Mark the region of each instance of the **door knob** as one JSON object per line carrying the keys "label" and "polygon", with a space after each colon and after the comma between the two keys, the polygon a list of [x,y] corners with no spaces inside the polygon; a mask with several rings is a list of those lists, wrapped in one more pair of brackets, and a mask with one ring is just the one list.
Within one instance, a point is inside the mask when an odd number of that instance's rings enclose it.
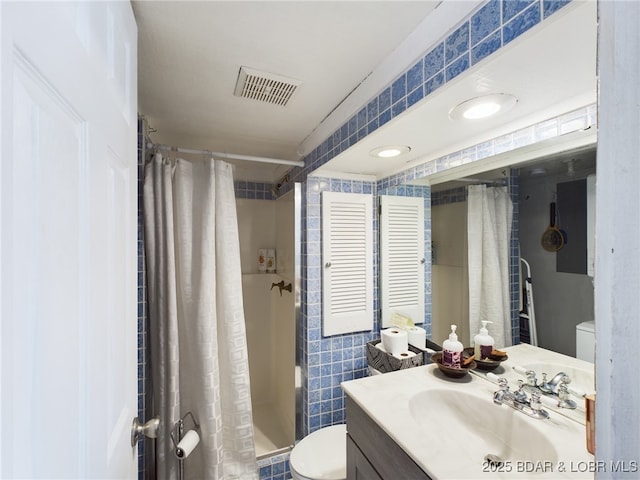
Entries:
{"label": "door knob", "polygon": [[139,421],[137,416],[133,420],[131,430],[131,446],[135,447],[140,436],[143,435],[149,438],[157,438],[157,434],[159,429],[160,421],[159,417],[152,418],[142,425]]}

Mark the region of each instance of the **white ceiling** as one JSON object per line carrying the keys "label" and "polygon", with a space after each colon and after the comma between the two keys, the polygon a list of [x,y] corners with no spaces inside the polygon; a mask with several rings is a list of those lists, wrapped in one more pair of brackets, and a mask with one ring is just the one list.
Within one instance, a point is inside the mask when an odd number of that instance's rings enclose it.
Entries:
{"label": "white ceiling", "polygon": [[[456,24],[459,19],[478,5],[477,1],[460,2],[324,1],[278,2],[274,1],[186,2],[132,1],[139,29],[139,109],[156,132],[151,135],[152,141],[182,147],[297,160],[334,131],[355,112]],[[544,28],[535,28],[444,87],[323,166],[320,173],[345,172],[382,177],[421,162],[596,101],[596,2],[573,2],[546,21]],[[241,65],[299,80],[303,83],[285,108],[232,95]],[[506,114],[486,123],[452,122],[447,112],[459,102],[483,93],[510,92],[518,97],[518,104]],[[236,168],[236,175],[248,180],[274,182],[290,167],[242,162]],[[402,159],[380,161],[367,154],[372,148],[385,144],[407,144],[413,151]]]}

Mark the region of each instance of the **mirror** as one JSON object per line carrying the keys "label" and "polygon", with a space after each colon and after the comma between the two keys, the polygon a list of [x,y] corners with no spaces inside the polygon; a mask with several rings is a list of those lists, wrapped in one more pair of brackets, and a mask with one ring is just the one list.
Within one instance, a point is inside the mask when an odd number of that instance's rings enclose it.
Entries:
{"label": "mirror", "polygon": [[[508,184],[511,190],[514,209],[513,235],[519,248],[519,256],[527,261],[514,267],[521,268],[521,280],[512,277],[511,294],[518,298],[518,315],[527,304],[524,294],[524,279],[530,276],[538,343],[539,347],[576,357],[576,327],[583,322],[593,320],[593,279],[588,274],[587,196],[586,187],[587,178],[595,173],[595,145],[584,149],[560,153],[470,175],[431,185],[432,280],[432,340],[447,338],[450,323],[458,323],[461,341],[468,346],[475,332],[470,332],[468,326],[469,291],[468,286],[467,192],[469,185],[485,185],[489,187]],[[552,203],[556,206],[555,223],[567,239],[559,251],[546,251],[541,242],[541,237],[550,224],[549,208]],[[578,258],[578,265],[565,266],[564,261],[568,254]],[[512,261],[517,263],[518,254],[514,252]],[[524,319],[520,319],[523,327],[529,326]]]}
{"label": "mirror", "polygon": [[[468,347],[477,331],[469,331],[469,244],[475,237],[468,237],[468,191],[471,185],[484,185],[488,188],[506,186],[512,194],[513,210],[513,232],[510,257],[511,271],[505,273],[503,280],[508,286],[511,298],[511,320],[521,325],[521,341],[531,344],[526,314],[533,311],[539,347],[576,358],[577,337],[584,336],[585,322],[594,320],[594,294],[593,275],[589,265],[589,252],[593,235],[589,219],[593,210],[589,210],[588,183],[594,179],[596,164],[596,144],[590,143],[582,147],[540,156],[520,155],[515,151],[509,164],[496,166],[495,158],[484,161],[485,166],[462,167],[455,173],[431,176],[410,183],[419,184],[430,183],[431,209],[431,340],[440,345],[448,336],[451,324],[458,325],[459,340]],[[562,231],[564,243],[557,251],[547,251],[542,244],[543,233],[550,226],[550,206],[553,202],[556,206],[554,223]],[[559,360],[545,369],[542,362],[536,363],[538,376],[545,372],[551,377],[560,371],[558,366],[568,363]],[[584,412],[583,402],[577,399],[578,410],[562,409],[559,413],[583,422]],[[529,308],[525,290],[527,276],[531,278],[530,288],[533,295],[533,308]],[[506,376],[514,383],[525,378],[510,371],[495,372]],[[588,349],[577,357],[593,362],[593,350]],[[592,349],[595,336],[591,334],[586,343]],[[584,385],[586,377],[574,379]],[[495,337],[493,326],[489,326],[489,333]],[[568,254],[574,260],[565,261]],[[527,263],[518,261],[522,256]],[[521,269],[521,276],[514,269]]]}

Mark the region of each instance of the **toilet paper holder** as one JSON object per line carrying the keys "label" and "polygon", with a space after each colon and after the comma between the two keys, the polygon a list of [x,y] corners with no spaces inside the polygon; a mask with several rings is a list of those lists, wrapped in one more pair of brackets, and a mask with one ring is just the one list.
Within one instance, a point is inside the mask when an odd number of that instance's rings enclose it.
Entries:
{"label": "toilet paper holder", "polygon": [[[170,435],[174,448],[177,452],[180,441],[183,438],[184,434],[190,430],[194,430],[198,433],[200,433],[200,427],[198,423],[192,413],[189,411],[175,423]],[[187,417],[191,419],[192,426],[193,427],[185,430],[186,422]],[[181,455],[177,454],[178,458],[181,459]]]}

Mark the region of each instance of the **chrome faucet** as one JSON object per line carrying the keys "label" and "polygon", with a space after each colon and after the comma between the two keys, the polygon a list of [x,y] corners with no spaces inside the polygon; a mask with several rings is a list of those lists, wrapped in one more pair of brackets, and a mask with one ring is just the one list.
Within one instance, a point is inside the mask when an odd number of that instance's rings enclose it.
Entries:
{"label": "chrome faucet", "polygon": [[540,394],[534,390],[530,395],[529,399],[525,391],[525,386],[522,380],[519,381],[519,387],[517,391],[511,392],[507,381],[503,376],[496,380],[500,389],[493,394],[493,399],[494,403],[500,405],[505,404],[533,418],[542,419],[550,418],[548,412],[543,409],[540,399]]}
{"label": "chrome faucet", "polygon": [[527,381],[524,387],[527,392],[531,393],[536,392],[557,401],[557,407],[561,408],[576,409],[578,404],[570,398],[571,392],[579,396],[578,392],[572,392],[567,386],[571,381],[570,377],[563,372],[559,372],[548,382],[546,373],[542,373],[542,380],[538,383],[535,372],[532,370],[523,371],[522,367],[513,367],[515,371],[526,376]]}

